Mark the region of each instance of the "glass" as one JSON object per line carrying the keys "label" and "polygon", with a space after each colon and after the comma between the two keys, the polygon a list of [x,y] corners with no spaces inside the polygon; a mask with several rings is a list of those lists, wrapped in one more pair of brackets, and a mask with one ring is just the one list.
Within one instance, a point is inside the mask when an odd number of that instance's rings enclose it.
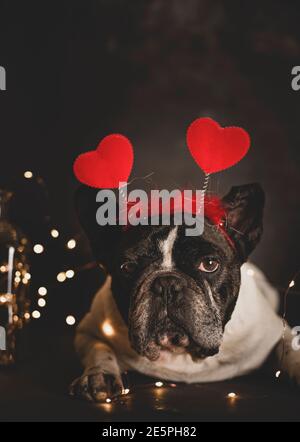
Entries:
{"label": "glass", "polygon": [[30,320],[30,300],[28,295],[30,282],[29,264],[27,258],[30,246],[28,240],[17,227],[10,223],[8,219],[8,204],[12,194],[11,192],[0,190],[0,365],[8,366],[15,363],[18,358],[20,332]]}

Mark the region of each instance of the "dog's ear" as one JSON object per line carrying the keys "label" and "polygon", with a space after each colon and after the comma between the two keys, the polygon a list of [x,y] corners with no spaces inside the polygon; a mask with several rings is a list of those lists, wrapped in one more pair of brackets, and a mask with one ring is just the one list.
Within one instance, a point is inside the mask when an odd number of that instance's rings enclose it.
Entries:
{"label": "dog's ear", "polygon": [[259,241],[263,231],[263,212],[265,200],[264,192],[260,185],[256,183],[245,185],[232,187],[229,193],[223,198],[222,203],[227,213],[226,229],[236,246],[242,261],[245,261],[251,252],[252,252]]}
{"label": "dog's ear", "polygon": [[100,226],[96,220],[96,214],[101,204],[95,200],[99,190],[82,185],[78,189],[75,195],[75,205],[80,222],[89,240],[95,259],[109,269],[114,255],[115,249],[120,242],[122,231],[121,227],[117,225],[112,225]]}

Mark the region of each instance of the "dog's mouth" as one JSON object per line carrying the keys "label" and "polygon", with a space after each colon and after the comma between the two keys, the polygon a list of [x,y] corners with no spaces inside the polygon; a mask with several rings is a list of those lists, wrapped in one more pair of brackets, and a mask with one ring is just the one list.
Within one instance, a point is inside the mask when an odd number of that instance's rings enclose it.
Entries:
{"label": "dog's mouth", "polygon": [[157,342],[160,347],[163,348],[167,349],[173,352],[183,352],[189,345],[190,341],[189,337],[185,334],[183,334],[175,332],[170,332],[172,333],[165,333],[159,334],[158,339],[157,337]]}
{"label": "dog's mouth", "polygon": [[143,356],[145,356],[152,361],[158,360],[162,351],[168,351],[175,354],[182,354],[187,353],[191,355],[192,359],[196,360],[215,355],[219,352],[219,348],[213,348],[207,349],[195,342],[195,341],[187,332],[182,329],[176,328],[178,329],[165,329],[157,331],[154,337],[150,339],[143,352]]}
{"label": "dog's mouth", "polygon": [[164,338],[163,342],[159,344],[154,340],[150,340],[144,351],[142,352],[142,356],[146,356],[149,360],[154,361],[158,360],[160,356],[162,351],[168,351],[172,353],[180,355],[185,353],[190,354],[193,360],[203,359],[209,356],[213,356],[219,352],[219,348],[207,349],[194,343],[190,338],[183,338],[179,344],[175,344],[168,339]]}

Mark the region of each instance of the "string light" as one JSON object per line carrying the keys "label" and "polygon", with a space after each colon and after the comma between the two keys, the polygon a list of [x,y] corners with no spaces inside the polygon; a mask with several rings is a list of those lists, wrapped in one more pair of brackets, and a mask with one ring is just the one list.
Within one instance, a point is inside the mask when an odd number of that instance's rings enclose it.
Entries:
{"label": "string light", "polygon": [[74,249],[76,246],[76,240],[74,239],[70,239],[67,243],[67,248],[70,249]]}
{"label": "string light", "polygon": [[67,270],[65,274],[68,279],[69,277],[69,279],[74,277],[75,273],[73,270]]}
{"label": "string light", "polygon": [[66,280],[66,276],[65,272],[60,272],[57,276],[57,281],[60,282],[64,282]]}
{"label": "string light", "polygon": [[289,288],[291,288],[295,286],[295,282],[293,279],[289,284]]}
{"label": "string light", "polygon": [[275,375],[276,378],[278,379],[279,378],[281,374],[281,370],[278,370]]}
{"label": "string light", "polygon": [[46,304],[46,300],[42,298],[41,297],[38,301],[38,305],[41,307],[44,307]]}
{"label": "string light", "polygon": [[102,329],[103,333],[107,336],[113,336],[115,332],[113,327],[112,326],[109,321],[105,321],[102,325]]}
{"label": "string light", "polygon": [[56,229],[52,229],[50,233],[53,238],[58,238],[59,236],[59,231]]}
{"label": "string light", "polygon": [[75,316],[70,315],[66,317],[66,323],[70,326],[74,325],[76,322],[75,318],[73,317]]}
{"label": "string light", "polygon": [[226,396],[230,399],[235,399],[237,396],[237,394],[233,392],[230,393]]}
{"label": "string light", "polygon": [[32,172],[28,170],[29,171],[25,171],[24,173],[24,177],[27,179],[29,179],[33,178],[33,174]]}
{"label": "string light", "polygon": [[38,294],[41,296],[46,296],[47,292],[47,289],[44,287],[40,287],[38,290]]}
{"label": "string light", "polygon": [[43,253],[44,249],[43,245],[39,244],[35,244],[37,245],[34,245],[33,250],[36,254],[40,254]]}
{"label": "string light", "polygon": [[106,398],[105,402],[107,403],[111,403],[112,402],[111,398]]}
{"label": "string light", "polygon": [[32,313],[32,317],[35,319],[39,319],[41,315],[39,311],[38,310],[34,310]]}
{"label": "string light", "polygon": [[155,385],[157,388],[161,388],[163,386],[163,382],[159,381],[157,381],[156,383],[155,381]]}
{"label": "string light", "polygon": [[[14,279],[15,287],[17,287],[19,283],[28,284],[31,278],[31,274],[29,272],[25,272],[26,268],[20,261],[16,265],[17,271],[15,272]],[[68,278],[73,278],[75,275],[75,270],[70,269],[65,272],[58,273],[56,278],[58,282],[64,282]],[[22,318],[28,320],[31,318],[38,319],[42,316],[40,310],[35,310],[31,313],[27,311],[22,313]],[[45,250],[44,244],[36,243],[32,249],[35,254],[42,254]],[[71,250],[75,248],[77,245],[75,238],[70,238],[66,244],[67,248]],[[49,229],[49,233],[52,238],[58,238],[60,235],[60,231],[54,227]],[[39,296],[43,297],[47,295],[47,288],[43,286],[38,288],[37,292]],[[71,326],[77,322],[73,315],[66,316],[66,323]],[[29,179],[35,178],[32,170],[27,170],[23,172],[24,178]],[[0,295],[0,303],[5,303],[11,302],[10,295]],[[114,330],[110,325],[106,324],[104,327],[107,335],[114,335]],[[46,300],[40,297],[37,301],[38,306],[43,308],[46,304]],[[36,177],[35,182],[44,188],[45,184],[42,178]],[[0,273],[6,273],[8,269],[7,265],[3,264],[0,267]],[[20,243],[24,246],[29,242],[26,238],[22,238]],[[21,319],[18,315],[13,315],[12,319],[17,322]],[[81,269],[90,268],[84,265]],[[129,393],[129,389],[126,389],[125,394]]]}
{"label": "string light", "polygon": [[125,388],[124,390],[123,388],[122,394],[125,395],[129,394],[130,390],[129,388]]}

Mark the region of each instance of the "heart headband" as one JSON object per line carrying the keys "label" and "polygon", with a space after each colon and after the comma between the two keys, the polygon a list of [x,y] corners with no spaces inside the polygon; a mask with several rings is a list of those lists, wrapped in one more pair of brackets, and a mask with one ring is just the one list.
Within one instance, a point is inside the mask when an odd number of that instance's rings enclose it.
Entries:
{"label": "heart headband", "polygon": [[[205,117],[194,120],[188,128],[186,138],[187,144],[191,154],[195,161],[205,174],[203,189],[204,195],[207,188],[210,175],[217,172],[227,169],[236,164],[245,156],[249,149],[250,145],[250,138],[247,132],[243,129],[239,127],[230,127],[222,128],[217,122],[210,118]],[[98,188],[118,188],[120,182],[127,182],[132,169],[134,156],[132,145],[130,141],[125,136],[118,134],[112,134],[103,138],[95,150],[84,153],[78,156],[74,163],[73,168],[76,178],[82,183],[91,187]]]}

